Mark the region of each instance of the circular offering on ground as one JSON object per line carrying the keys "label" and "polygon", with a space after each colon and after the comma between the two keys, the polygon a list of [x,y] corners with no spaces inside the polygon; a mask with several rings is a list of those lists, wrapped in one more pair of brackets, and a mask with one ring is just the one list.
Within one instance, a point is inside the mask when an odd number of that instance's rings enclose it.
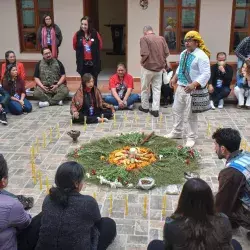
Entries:
{"label": "circular offering on ground", "polygon": [[135,133],[122,134],[115,136],[107,137],[87,143],[69,153],[68,157],[82,164],[87,172],[86,177],[86,181],[98,184],[105,184],[115,188],[118,187],[123,187],[127,188],[136,187],[140,179],[149,177],[154,179],[156,186],[165,186],[173,184],[181,184],[184,180],[184,173],[188,172],[192,172],[198,169],[198,164],[199,152],[195,150],[177,145],[175,141],[161,136],[154,135],[153,133],[149,134],[134,132]]}

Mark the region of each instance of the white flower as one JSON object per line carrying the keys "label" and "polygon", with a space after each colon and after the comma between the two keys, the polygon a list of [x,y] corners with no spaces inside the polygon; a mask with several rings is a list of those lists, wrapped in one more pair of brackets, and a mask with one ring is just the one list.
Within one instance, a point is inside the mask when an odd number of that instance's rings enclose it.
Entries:
{"label": "white flower", "polygon": [[134,185],[131,183],[130,182],[127,186],[127,188],[133,188]]}
{"label": "white flower", "polygon": [[159,159],[161,160],[163,156],[164,155],[159,155]]}
{"label": "white flower", "polygon": [[86,173],[87,178],[90,178],[90,174],[88,173]]}
{"label": "white flower", "polygon": [[114,182],[110,182],[110,187],[112,188],[116,188],[116,183]]}

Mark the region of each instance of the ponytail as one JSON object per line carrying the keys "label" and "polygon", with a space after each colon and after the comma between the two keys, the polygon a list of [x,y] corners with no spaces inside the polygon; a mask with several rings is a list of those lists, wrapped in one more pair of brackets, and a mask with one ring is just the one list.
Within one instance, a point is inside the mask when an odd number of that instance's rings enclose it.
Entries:
{"label": "ponytail", "polygon": [[63,189],[56,187],[52,187],[49,192],[50,192],[49,194],[51,199],[56,203],[61,206],[66,207],[67,207],[68,203],[68,198],[71,191],[73,191],[74,190],[69,188]]}

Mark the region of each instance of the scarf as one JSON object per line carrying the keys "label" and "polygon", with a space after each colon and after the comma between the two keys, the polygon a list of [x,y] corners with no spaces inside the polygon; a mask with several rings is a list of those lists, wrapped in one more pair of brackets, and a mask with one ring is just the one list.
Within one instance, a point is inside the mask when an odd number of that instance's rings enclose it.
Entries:
{"label": "scarf", "polygon": [[[51,30],[51,34],[50,32],[51,37],[52,49],[52,56],[53,58],[57,58],[57,52],[56,39],[56,35],[55,30],[52,26]],[[46,47],[48,46],[47,43],[47,27],[43,27],[42,30],[42,47]]]}
{"label": "scarf", "polygon": [[210,52],[206,46],[205,45],[204,41],[201,36],[197,31],[190,31],[187,33],[186,34],[184,39],[192,39],[198,42],[198,47],[202,50],[203,50],[206,55],[210,58],[211,53]]}

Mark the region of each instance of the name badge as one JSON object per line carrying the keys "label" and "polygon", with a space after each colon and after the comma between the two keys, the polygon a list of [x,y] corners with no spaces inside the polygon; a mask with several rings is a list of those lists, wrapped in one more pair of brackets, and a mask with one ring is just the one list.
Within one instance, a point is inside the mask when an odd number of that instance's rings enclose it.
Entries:
{"label": "name badge", "polygon": [[216,86],[217,88],[221,88],[222,86],[222,81],[223,80],[219,79],[218,78]]}

